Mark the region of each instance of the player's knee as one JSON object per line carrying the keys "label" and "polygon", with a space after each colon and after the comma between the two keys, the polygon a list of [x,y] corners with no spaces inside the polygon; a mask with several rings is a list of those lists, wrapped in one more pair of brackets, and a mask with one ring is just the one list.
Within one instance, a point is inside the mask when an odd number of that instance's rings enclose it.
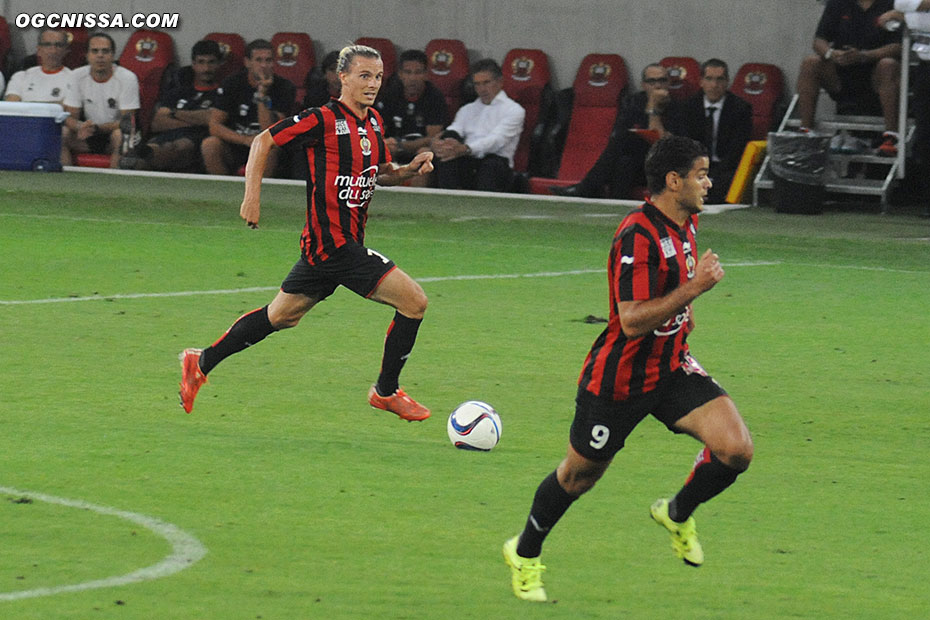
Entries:
{"label": "player's knee", "polygon": [[405,296],[402,303],[396,307],[402,314],[412,319],[423,319],[428,305],[428,298],[418,285],[413,292]]}
{"label": "player's knee", "polygon": [[428,304],[428,299],[425,293],[420,289],[413,297],[411,301],[411,309],[414,313],[416,318],[422,318],[425,314]]}
{"label": "player's knee", "polygon": [[714,451],[715,456],[722,462],[729,467],[738,471],[742,472],[747,470],[752,460],[754,453],[754,447],[751,438],[747,438],[733,442],[721,449]]}
{"label": "player's knee", "polygon": [[284,312],[272,310],[269,306],[268,316],[269,322],[276,331],[295,327],[300,321],[304,313]]}

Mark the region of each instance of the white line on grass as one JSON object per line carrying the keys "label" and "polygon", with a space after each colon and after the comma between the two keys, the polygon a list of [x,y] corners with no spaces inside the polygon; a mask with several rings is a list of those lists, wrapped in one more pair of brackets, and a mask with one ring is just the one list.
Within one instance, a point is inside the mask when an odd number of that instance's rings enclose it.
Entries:
{"label": "white line on grass", "polygon": [[[44,304],[126,299],[185,297],[207,295],[217,295],[274,291],[280,288],[276,286],[250,287],[231,289],[223,289],[150,293],[136,293],[84,296],[22,300],[0,300],[0,306]],[[480,280],[495,280],[529,278],[544,278],[605,273],[603,269],[580,269],[575,270],[528,273],[502,274],[483,274],[443,276],[415,278],[419,282],[427,283],[436,282]],[[744,262],[728,262],[723,266],[730,267],[767,266],[781,264],[781,261],[746,261]]]}
{"label": "white line on grass", "polygon": [[19,497],[72,508],[91,511],[101,515],[117,517],[132,522],[145,528],[168,541],[173,551],[160,562],[124,575],[105,578],[81,583],[7,592],[0,592],[0,601],[8,601],[47,596],[69,592],[75,592],[93,589],[119,586],[166,577],[189,567],[204,557],[208,551],[197,539],[171,524],[149,516],[93,504],[80,500],[75,500],[7,487],[0,486],[0,492]]}

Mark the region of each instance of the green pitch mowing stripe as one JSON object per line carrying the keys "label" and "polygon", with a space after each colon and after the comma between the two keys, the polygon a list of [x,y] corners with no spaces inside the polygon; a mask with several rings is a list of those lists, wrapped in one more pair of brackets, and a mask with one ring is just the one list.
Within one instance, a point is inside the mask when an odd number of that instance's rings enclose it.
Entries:
{"label": "green pitch mowing stripe", "polygon": [[[212,372],[190,416],[177,407],[178,351],[214,341],[239,315],[267,303],[294,260],[305,211],[302,187],[265,186],[261,229],[250,231],[238,218],[242,183],[62,173],[48,175],[0,172],[0,301],[92,298],[93,302],[0,305],[0,485],[153,515],[196,538],[210,552],[189,568],[161,579],[0,603],[0,616],[19,619],[290,618],[545,618],[854,619],[930,617],[919,525],[930,510],[926,492],[930,380],[922,365],[930,335],[930,248],[927,222],[913,217],[831,213],[812,217],[784,216],[760,208],[703,216],[698,243],[721,254],[726,278],[696,302],[692,352],[732,395],[753,432],[757,458],[736,485],[695,513],[708,561],[698,570],[684,566],[647,514],[650,503],[680,487],[700,446],[649,418],[637,427],[603,479],[558,523],[543,552],[546,588],[556,604],[532,606],[513,597],[499,547],[523,525],[536,486],[564,456],[580,365],[609,311],[604,271],[611,238],[628,206],[379,190],[373,199],[366,241],[422,283],[431,303],[400,383],[434,412],[432,419],[414,425],[368,407],[365,394],[376,376],[391,310],[340,289],[300,323],[225,361]],[[140,525],[97,513],[0,494],[0,593],[35,590],[131,573],[171,554],[170,544]],[[487,454],[455,450],[446,436],[446,416],[469,398],[487,401],[502,415],[502,442]]]}

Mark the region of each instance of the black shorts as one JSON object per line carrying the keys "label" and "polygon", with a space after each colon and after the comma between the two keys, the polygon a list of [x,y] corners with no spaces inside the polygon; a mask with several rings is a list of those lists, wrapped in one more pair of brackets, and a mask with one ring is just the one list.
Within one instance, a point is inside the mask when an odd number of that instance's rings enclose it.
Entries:
{"label": "black shorts", "polygon": [[597,397],[583,388],[579,388],[576,400],[576,410],[570,433],[571,446],[581,455],[594,461],[608,461],[624,446],[625,440],[637,425],[650,414],[665,424],[669,430],[680,433],[673,425],[680,419],[695,409],[718,397],[727,395],[726,391],[702,370],[688,372],[681,367],[650,392],[621,401]]}
{"label": "black shorts", "polygon": [[875,69],[875,64],[865,64],[843,67],[837,67],[837,73],[840,80],[841,88],[839,92],[829,96],[837,101],[844,101],[857,98],[871,96],[877,96],[872,85],[872,75]]}
{"label": "black shorts", "polygon": [[197,147],[209,134],[209,128],[201,126],[194,127],[183,127],[165,131],[155,134],[149,139],[149,143],[159,144],[159,145],[183,139],[188,139]]}
{"label": "black shorts", "polygon": [[311,265],[304,256],[300,257],[281,285],[281,290],[286,293],[295,294],[302,294],[320,301],[329,296],[341,285],[366,298],[370,296],[386,275],[396,267],[393,261],[377,252],[356,243],[347,243],[335,251],[327,260]]}
{"label": "black shorts", "polygon": [[98,132],[88,137],[85,141],[88,147],[89,153],[96,154],[108,154],[112,152],[110,148],[110,133]]}

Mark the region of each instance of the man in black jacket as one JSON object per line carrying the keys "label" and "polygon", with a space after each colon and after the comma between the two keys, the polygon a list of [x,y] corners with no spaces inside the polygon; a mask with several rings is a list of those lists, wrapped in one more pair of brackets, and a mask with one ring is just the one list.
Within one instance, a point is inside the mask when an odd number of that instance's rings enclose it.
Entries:
{"label": "man in black jacket", "polygon": [[619,112],[607,144],[596,162],[580,182],[569,186],[553,186],[549,188],[553,194],[570,197],[602,198],[606,195],[611,198],[628,198],[633,187],[646,185],[644,167],[645,157],[653,141],[669,133],[679,133],[677,122],[678,109],[669,94],[669,80],[666,67],[656,63],[644,67],[641,77],[641,90],[625,99]]}
{"label": "man in black jacket", "polygon": [[701,71],[701,92],[688,99],[682,106],[680,120],[682,134],[704,144],[710,156],[710,175],[713,184],[706,201],[710,204],[723,202],[752,131],[752,109],[750,104],[735,94],[728,92],[729,76],[727,64],[721,60],[714,58],[703,63]]}

